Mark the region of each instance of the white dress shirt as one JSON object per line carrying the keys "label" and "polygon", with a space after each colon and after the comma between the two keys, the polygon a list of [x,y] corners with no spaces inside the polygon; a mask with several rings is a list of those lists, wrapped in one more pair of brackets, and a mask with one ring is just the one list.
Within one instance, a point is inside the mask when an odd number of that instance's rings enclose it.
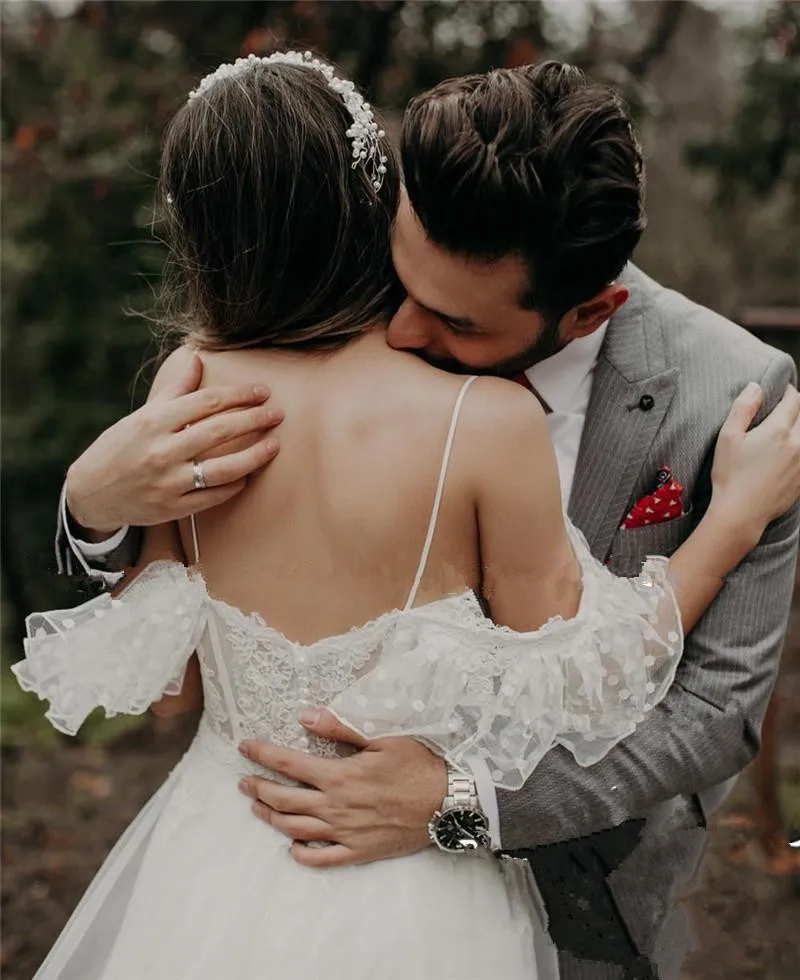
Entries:
{"label": "white dress shirt", "polygon": [[536,364],[525,372],[530,383],[551,410],[547,420],[556,455],[562,488],[562,498],[565,510],[570,496],[583,429],[591,394],[594,372],[607,329],[607,322],[590,335],[574,341],[553,356]]}
{"label": "white dress shirt", "polygon": [[[556,354],[540,362],[525,372],[530,383],[550,410],[547,420],[556,455],[565,512],[571,491],[584,424],[591,394],[594,372],[607,328],[606,322],[591,335],[573,341]],[[495,787],[485,763],[479,759],[473,768],[479,799],[488,819],[493,847],[500,847],[499,818]],[[92,544],[75,539],[70,533],[66,517],[65,498],[62,494],[62,517],[67,534],[77,549],[87,560],[101,558],[118,546],[128,528],[123,528],[107,541]],[[109,580],[119,577],[108,575]]]}

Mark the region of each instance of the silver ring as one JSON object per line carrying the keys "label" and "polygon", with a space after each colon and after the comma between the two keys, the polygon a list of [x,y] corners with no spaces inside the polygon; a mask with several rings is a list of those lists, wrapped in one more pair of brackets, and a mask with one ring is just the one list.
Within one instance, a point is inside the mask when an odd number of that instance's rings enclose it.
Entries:
{"label": "silver ring", "polygon": [[196,461],[192,463],[194,479],[194,490],[202,490],[207,488],[203,466],[202,463]]}

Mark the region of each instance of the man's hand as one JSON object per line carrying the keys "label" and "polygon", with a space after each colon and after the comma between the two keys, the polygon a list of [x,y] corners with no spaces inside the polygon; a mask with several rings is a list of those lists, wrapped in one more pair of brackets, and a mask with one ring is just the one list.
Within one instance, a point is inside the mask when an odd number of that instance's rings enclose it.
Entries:
{"label": "man's hand", "polygon": [[[355,746],[359,751],[348,757],[337,759],[315,757],[304,752],[276,747],[261,741],[244,741],[239,749],[246,758],[277,773],[303,783],[304,787],[288,787],[257,776],[245,777],[239,784],[241,791],[254,800],[253,813],[294,841],[290,852],[298,863],[318,868],[358,864],[416,853],[431,845],[426,826],[434,811],[440,807],[448,788],[445,762],[411,737],[392,737],[366,742],[324,710],[306,709],[300,716],[301,723],[313,734]],[[307,846],[309,841],[333,842],[327,847]]]}
{"label": "man's hand", "polygon": [[[163,387],[153,394],[147,404],[105,430],[70,467],[67,476],[67,506],[72,518],[95,540],[104,538],[123,525],[151,526],[186,517],[223,503],[244,488],[246,476],[269,462],[278,453],[278,440],[270,430],[283,420],[283,412],[266,407],[270,394],[267,388],[250,385],[197,389],[202,379],[202,361],[193,353],[182,351]],[[194,490],[192,462],[242,435],[258,438],[247,448],[206,460],[203,465],[207,490]]]}

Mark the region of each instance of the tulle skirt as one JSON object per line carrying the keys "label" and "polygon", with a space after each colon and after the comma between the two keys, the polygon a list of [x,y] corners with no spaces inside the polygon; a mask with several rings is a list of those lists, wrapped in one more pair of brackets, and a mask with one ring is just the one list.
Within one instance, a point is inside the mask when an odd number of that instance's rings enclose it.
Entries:
{"label": "tulle skirt", "polygon": [[244,764],[235,747],[202,725],[187,754],[112,850],[34,980],[320,980],[547,980],[557,980],[557,954],[543,926],[535,892],[520,866],[484,855],[449,856],[432,849],[413,856],[349,868],[323,870],[301,867],[289,855],[287,839],[256,818],[236,785]]}

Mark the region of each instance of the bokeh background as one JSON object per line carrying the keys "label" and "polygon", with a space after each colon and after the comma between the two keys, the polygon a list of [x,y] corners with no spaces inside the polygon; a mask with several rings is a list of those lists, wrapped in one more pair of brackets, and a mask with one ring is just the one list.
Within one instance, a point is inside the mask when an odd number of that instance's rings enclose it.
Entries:
{"label": "bokeh background", "polygon": [[[25,613],[80,599],[75,584],[56,577],[51,547],[56,499],[66,466],[102,428],[143,401],[156,349],[146,316],[158,288],[164,252],[152,222],[153,181],[162,126],[203,73],[244,53],[264,54],[291,44],[325,53],[366,90],[395,134],[407,99],[445,77],[555,57],[572,61],[623,92],[636,115],[648,163],[649,228],[635,259],[650,275],[737,320],[798,358],[800,340],[800,3],[769,0],[605,0],[530,0],[390,0],[177,2],[164,0],[26,2],[2,2],[2,473],[3,925],[0,966],[7,980],[30,977],[114,839],[178,758],[192,732],[193,719],[169,723],[146,719],[93,720],[78,740],[59,737],[41,720],[41,705],[9,683],[8,664],[18,658]],[[715,822],[701,884],[692,899],[699,947],[687,969],[686,980],[788,980],[800,975],[800,882],[785,840],[800,837],[800,606],[793,617],[764,751]]]}

